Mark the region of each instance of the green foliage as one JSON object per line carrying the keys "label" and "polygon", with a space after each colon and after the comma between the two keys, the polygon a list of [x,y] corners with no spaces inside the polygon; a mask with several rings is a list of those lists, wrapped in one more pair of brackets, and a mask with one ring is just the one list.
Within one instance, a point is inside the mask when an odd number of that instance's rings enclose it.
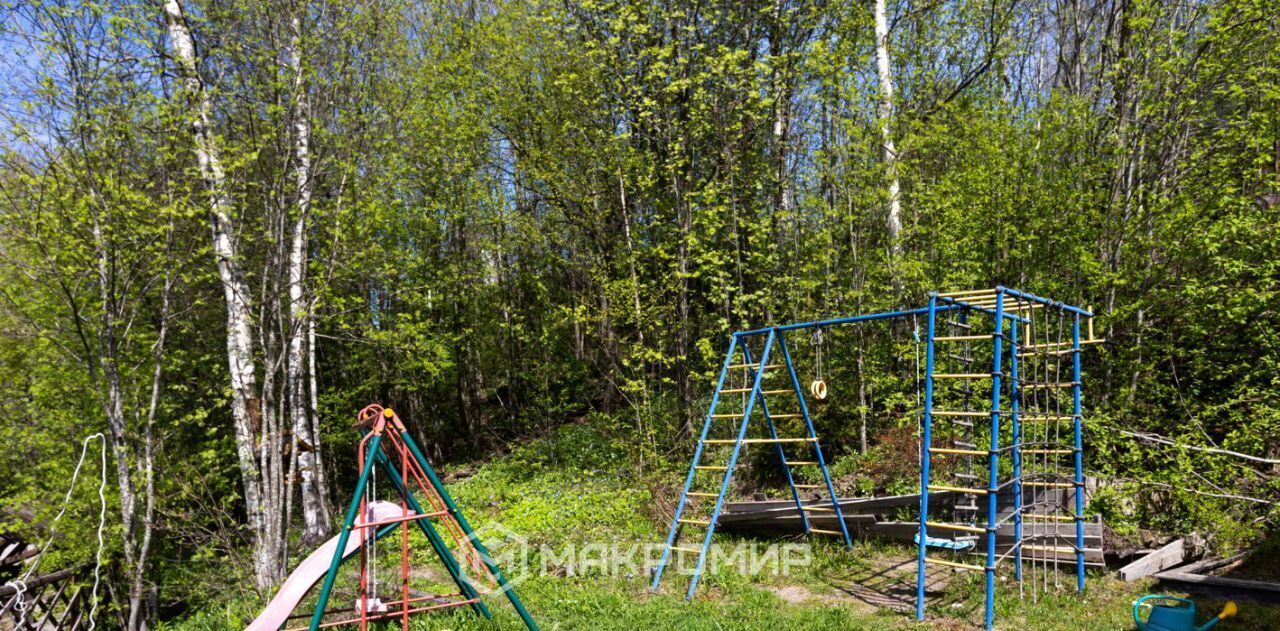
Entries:
{"label": "green foliage", "polygon": [[[1280,227],[1280,14],[1269,0],[1097,3],[889,2],[895,98],[889,120],[880,121],[870,9],[865,3],[771,2],[692,3],[627,0],[302,3],[305,88],[310,96],[315,195],[307,237],[308,294],[315,302],[319,426],[335,497],[353,481],[352,413],[374,400],[399,409],[442,470],[495,457],[457,487],[464,504],[558,546],[581,534],[657,539],[662,501],[680,479],[731,330],[921,304],[925,290],[1011,285],[1098,309],[1097,334],[1109,341],[1085,353],[1087,471],[1107,480],[1091,508],[1119,529],[1202,530],[1224,548],[1245,546],[1274,529],[1280,488],[1273,464],[1204,450],[1220,448],[1274,461],[1280,451]],[[165,584],[164,607],[207,606],[245,575],[242,491],[228,403],[224,301],[209,243],[207,188],[195,164],[187,99],[174,97],[173,71],[154,3],[85,4],[52,0],[18,4],[5,14],[6,104],[0,175],[0,412],[16,421],[0,428],[0,503],[55,515],[81,438],[106,428],[105,358],[114,357],[122,380],[128,478],[143,483],[147,428],[154,439],[158,533],[148,581]],[[288,290],[269,274],[286,254],[295,203],[293,77],[282,70],[283,4],[187,1],[238,230],[241,262],[262,312],[254,315],[258,359],[276,358],[288,324],[277,308]],[[833,394],[812,411],[844,492],[907,492],[915,485],[910,440],[919,411],[917,322],[828,330],[822,372]],[[626,609],[625,619],[659,626],[673,615],[665,603],[622,603],[623,586],[592,593],[548,584],[538,588],[565,613]],[[77,488],[52,564],[84,561],[93,549],[93,493]],[[888,192],[881,122],[897,142],[904,229],[896,255],[884,228]],[[788,338],[804,382],[817,376],[813,339]],[[794,623],[753,593],[738,603],[768,626]],[[169,324],[154,420],[148,414],[161,321]],[[123,527],[113,521],[109,553],[121,557]],[[112,470],[109,515],[119,516],[118,479]],[[777,485],[758,467],[746,485]],[[699,613],[743,617],[708,603]]]}

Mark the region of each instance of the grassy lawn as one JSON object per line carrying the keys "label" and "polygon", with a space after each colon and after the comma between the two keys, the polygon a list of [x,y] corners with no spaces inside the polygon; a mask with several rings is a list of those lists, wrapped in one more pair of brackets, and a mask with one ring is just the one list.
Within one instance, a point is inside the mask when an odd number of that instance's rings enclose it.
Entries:
{"label": "grassy lawn", "polygon": [[[452,492],[500,559],[514,550],[531,551],[503,564],[508,574],[519,576],[517,593],[543,629],[586,630],[686,629],[691,630],[758,629],[762,631],[844,629],[980,629],[983,617],[983,575],[944,569],[931,573],[927,620],[918,624],[914,618],[915,548],[861,541],[850,551],[829,540],[811,546],[800,540],[772,542],[716,535],[720,544],[740,546],[760,556],[774,543],[792,543],[805,562],[785,568],[769,566],[754,574],[725,569],[706,573],[692,602],[683,599],[688,577],[668,570],[659,593],[650,593],[644,567],[602,568],[598,562],[606,546],[623,549],[663,542],[666,528],[654,497],[670,491],[652,491],[632,476],[608,468],[622,458],[621,447],[585,426],[563,428],[550,440],[530,442],[506,457],[472,468],[476,473],[451,485]],[[998,576],[997,627],[1003,629],[1132,629],[1131,602],[1154,587],[1151,582],[1123,583],[1107,575],[1091,574],[1085,595],[1074,593],[1074,575],[1056,574],[1037,574],[1042,583],[1048,575],[1049,591],[1032,589],[1029,576],[1021,595],[1006,563]],[[417,617],[414,628],[426,630],[523,629],[512,607],[496,594],[489,597],[494,623],[463,610]],[[256,614],[257,604],[227,603],[221,611],[203,611],[167,628],[189,631],[241,628]],[[1280,609],[1242,603],[1240,616],[1219,624],[1218,629],[1280,629]],[[419,583],[447,592],[447,579],[424,544],[418,546]],[[1216,614],[1222,603],[1198,598],[1199,609]],[[584,544],[597,545],[591,554]]]}

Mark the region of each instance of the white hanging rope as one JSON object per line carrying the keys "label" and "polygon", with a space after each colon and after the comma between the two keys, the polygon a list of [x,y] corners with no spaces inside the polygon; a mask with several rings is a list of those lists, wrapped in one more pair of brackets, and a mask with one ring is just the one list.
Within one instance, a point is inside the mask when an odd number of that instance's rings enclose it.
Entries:
{"label": "white hanging rope", "polygon": [[50,524],[48,537],[31,565],[21,578],[6,582],[5,586],[15,588],[15,608],[20,614],[16,629],[25,626],[28,604],[25,599],[27,588],[26,583],[38,568],[46,552],[55,538],[57,525],[67,510],[86,457],[89,442],[95,438],[101,440],[100,467],[100,481],[98,492],[100,502],[99,521],[97,528],[97,550],[95,555],[94,580],[92,591],[92,603],[89,615],[90,630],[96,629],[96,622],[95,618],[99,602],[100,573],[103,548],[106,511],[105,491],[107,476],[106,452],[107,448],[105,435],[99,432],[85,438],[82,444],[82,449],[61,508]]}

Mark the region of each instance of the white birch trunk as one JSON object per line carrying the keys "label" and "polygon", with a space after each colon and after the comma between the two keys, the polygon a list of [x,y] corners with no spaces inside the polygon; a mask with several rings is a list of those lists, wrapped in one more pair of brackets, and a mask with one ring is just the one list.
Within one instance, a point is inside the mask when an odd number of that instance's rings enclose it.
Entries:
{"label": "white birch trunk", "polygon": [[875,0],[874,10],[876,49],[876,59],[880,98],[877,111],[882,139],[882,158],[886,167],[888,183],[888,205],[886,221],[886,227],[891,256],[895,261],[901,253],[900,235],[901,231],[900,183],[898,173],[898,156],[892,135],[891,123],[893,110],[893,88],[888,42],[889,33],[887,15],[886,0]]}
{"label": "white birch trunk", "polygon": [[173,54],[187,99],[199,171],[209,196],[212,243],[227,308],[227,350],[237,454],[243,481],[248,524],[255,537],[254,568],[259,588],[267,588],[276,574],[279,563],[277,542],[264,531],[265,521],[260,472],[255,452],[255,427],[261,424],[253,351],[254,340],[251,325],[251,297],[237,257],[233,222],[230,215],[232,200],[227,189],[218,147],[211,127],[211,104],[199,74],[195,45],[179,0],[162,0],[164,15]]}
{"label": "white birch trunk", "polygon": [[329,515],[325,512],[317,472],[320,465],[319,437],[314,435],[308,413],[308,401],[303,372],[306,361],[309,305],[305,293],[307,223],[309,219],[313,190],[313,175],[310,148],[311,133],[310,106],[301,54],[302,17],[296,13],[291,18],[291,32],[286,44],[285,58],[293,76],[295,96],[293,118],[294,144],[294,177],[297,190],[297,210],[293,224],[288,265],[289,327],[286,386],[293,439],[292,447],[296,454],[304,522],[303,544],[308,545],[324,539],[330,530]]}

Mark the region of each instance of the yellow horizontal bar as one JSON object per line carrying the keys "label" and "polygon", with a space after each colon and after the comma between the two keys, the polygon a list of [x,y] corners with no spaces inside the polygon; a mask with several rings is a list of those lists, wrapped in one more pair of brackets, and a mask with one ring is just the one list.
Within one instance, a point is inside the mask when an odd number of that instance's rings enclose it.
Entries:
{"label": "yellow horizontal bar", "polygon": [[1070,515],[1041,515],[1033,514],[1028,517],[1023,517],[1023,523],[1048,523],[1046,522],[1037,520],[1046,520],[1054,522],[1073,522],[1077,520],[1077,517]]}
{"label": "yellow horizontal bar", "polygon": [[705,526],[710,525],[710,522],[706,520],[686,519],[679,519],[678,521],[679,523]]}
{"label": "yellow horizontal bar", "polygon": [[819,489],[826,488],[824,484],[794,484],[793,486],[798,489]]}
{"label": "yellow horizontal bar", "polygon": [[988,379],[992,378],[992,375],[988,373],[934,373],[932,378],[953,379]]}
{"label": "yellow horizontal bar", "polygon": [[[1070,547],[1048,546],[1043,546],[1031,544],[1022,544],[1021,547],[1024,550],[1028,550],[1048,552],[1073,554],[1077,553],[1077,549]],[[1094,551],[1088,548],[1079,550],[1082,552]]]}
{"label": "yellow horizontal bar", "polygon": [[986,570],[983,567],[974,565],[961,563],[928,557],[925,557],[925,563],[934,564],[968,570],[981,572]]}
{"label": "yellow horizontal bar", "polygon": [[968,341],[991,340],[994,334],[982,334],[978,335],[969,335],[947,336],[933,337],[934,342],[941,341]]}
{"label": "yellow horizontal bar", "polygon": [[669,549],[673,551],[687,552],[697,554],[701,554],[701,549],[687,548],[683,547],[671,546]]}
{"label": "yellow horizontal bar", "polygon": [[1073,449],[1027,449],[1022,451],[1023,454],[1044,455],[1062,455],[1075,453]]}
{"label": "yellow horizontal bar", "polygon": [[943,416],[966,417],[989,417],[992,413],[988,411],[950,411],[935,410],[931,411],[931,416]]}
{"label": "yellow horizontal bar", "polygon": [[804,511],[813,512],[835,512],[834,508],[830,507],[810,506],[803,506],[800,508]]}
{"label": "yellow horizontal bar", "polygon": [[[802,414],[798,413],[778,413],[774,414],[770,414],[769,418],[775,419],[796,418],[802,417]],[[711,418],[715,419],[720,418],[741,418],[745,415],[742,413],[725,413],[721,414],[712,414]]]}
{"label": "yellow horizontal bar", "polygon": [[950,298],[954,298],[962,296],[970,296],[984,294],[995,294],[996,289],[993,288],[989,289],[984,289],[964,290],[951,292],[941,293],[938,294],[939,297]]}
{"label": "yellow horizontal bar", "polygon": [[[743,439],[741,443],[785,443],[808,442],[816,442],[818,438],[779,438],[775,439],[771,438],[756,438],[751,439]],[[708,439],[701,442],[708,444],[733,444],[739,441],[735,439]]]}
{"label": "yellow horizontal bar", "polygon": [[696,497],[708,497],[713,498],[718,496],[717,494],[700,492],[688,492],[686,495]]}
{"label": "yellow horizontal bar", "polygon": [[1072,483],[1027,481],[1022,483],[1022,486],[1049,488],[1074,488],[1076,484]]}
{"label": "yellow horizontal bar", "polygon": [[1069,382],[1062,382],[1060,383],[1039,383],[1022,385],[1021,388],[1026,389],[1039,389],[1062,388],[1073,388],[1076,384]]}
{"label": "yellow horizontal bar", "polygon": [[815,465],[820,464],[816,461],[789,461],[787,464],[791,466]]}
{"label": "yellow horizontal bar", "polygon": [[762,367],[757,364],[735,364],[727,366],[730,369],[755,368],[768,369],[777,368],[782,366],[782,364],[768,364]]}
{"label": "yellow horizontal bar", "polygon": [[811,533],[840,536],[843,536],[844,532],[813,528],[810,528],[809,531]]}
{"label": "yellow horizontal bar", "polygon": [[925,523],[927,527],[976,533],[982,534],[986,533],[986,529],[980,527],[958,524],[929,521]]}
{"label": "yellow horizontal bar", "polygon": [[695,466],[695,470],[705,470],[726,471],[728,466],[699,466]]}
{"label": "yellow horizontal bar", "polygon": [[734,388],[732,389],[727,389],[721,390],[722,394],[748,393],[752,391],[752,388]]}
{"label": "yellow horizontal bar", "polygon": [[971,449],[939,448],[930,448],[928,452],[933,453],[959,455],[964,455],[983,456],[988,455],[988,451],[983,451]]}
{"label": "yellow horizontal bar", "polygon": [[1042,421],[1067,421],[1074,420],[1075,416],[1069,415],[1042,413],[1026,412],[1019,412],[1019,420],[1024,422],[1041,420]]}
{"label": "yellow horizontal bar", "polygon": [[948,491],[966,494],[987,494],[989,491],[985,489],[981,489],[962,487],[958,487],[943,485],[927,485],[927,491]]}

